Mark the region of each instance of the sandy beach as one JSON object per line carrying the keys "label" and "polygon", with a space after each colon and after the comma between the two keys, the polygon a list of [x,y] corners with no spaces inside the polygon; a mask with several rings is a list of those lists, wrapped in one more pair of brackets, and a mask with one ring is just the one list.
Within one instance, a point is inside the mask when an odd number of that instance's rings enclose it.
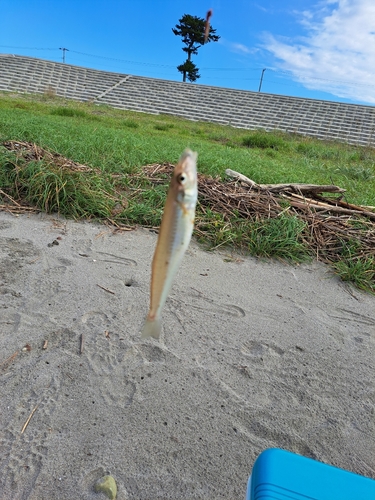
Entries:
{"label": "sandy beach", "polygon": [[158,234],[144,229],[116,232],[104,225],[70,221],[42,214],[17,216],[0,211],[0,500],[105,499],[104,494],[93,491],[97,479],[108,473],[116,479],[119,499],[243,499],[254,459],[267,447],[280,447],[375,479],[375,297],[347,286],[331,273],[327,266],[317,263],[295,266],[231,254],[228,250],[207,252],[193,241],[184,259],[163,314],[163,332],[160,340],[142,340],[140,333],[149,304],[150,265]]}

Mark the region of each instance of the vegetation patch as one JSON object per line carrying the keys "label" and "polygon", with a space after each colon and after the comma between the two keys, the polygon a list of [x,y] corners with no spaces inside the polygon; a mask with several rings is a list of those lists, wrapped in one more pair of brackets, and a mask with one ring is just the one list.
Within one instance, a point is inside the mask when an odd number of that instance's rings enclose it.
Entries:
{"label": "vegetation patch", "polygon": [[54,115],[66,117],[78,117],[82,118],[88,116],[86,112],[84,110],[70,107],[57,107],[51,111],[51,115]]}
{"label": "vegetation patch", "polygon": [[[276,258],[292,262],[301,262],[315,258],[323,262],[333,265],[333,269],[346,281],[352,282],[361,288],[375,293],[375,213],[367,208],[349,204],[341,200],[342,190],[336,186],[292,185],[285,184],[261,186],[251,182],[214,179],[200,174],[198,180],[199,201],[198,202],[195,232],[199,240],[214,248],[221,246],[230,246],[242,251],[261,257]],[[173,163],[146,166],[140,175],[143,181],[159,187],[161,182],[165,183],[165,191],[174,167]],[[320,194],[328,190],[338,194],[334,197]],[[158,208],[161,217],[163,202],[160,198]],[[305,195],[297,194],[303,190]]]}
{"label": "vegetation patch", "polygon": [[[66,217],[98,219],[119,227],[139,224],[156,228],[160,223],[169,182],[174,163],[186,146],[198,151],[199,191],[195,232],[197,239],[211,248],[227,246],[254,255],[297,262],[313,258],[329,263],[337,275],[361,288],[375,292],[375,150],[277,132],[249,131],[204,122],[199,123],[164,115],[158,118],[153,115],[119,110],[90,103],[76,103],[54,96],[12,95],[0,92],[0,204],[3,209],[23,212],[34,210],[57,212]],[[289,187],[295,183],[341,186],[342,190],[330,192],[303,192]],[[252,183],[226,177],[227,168],[236,171]],[[272,188],[275,184],[287,186],[286,190]]]}
{"label": "vegetation patch", "polygon": [[2,161],[0,167],[0,182],[3,187],[1,192],[6,195],[8,201],[13,198],[14,209],[21,204],[25,204],[47,212],[57,212],[67,217],[78,218],[101,218],[110,217],[116,201],[112,179],[98,171],[71,161],[56,153],[49,152],[34,144],[15,141],[8,141],[2,146],[7,151],[1,155]]}
{"label": "vegetation patch", "polygon": [[279,150],[287,148],[287,144],[283,138],[275,133],[271,134],[264,131],[256,131],[242,139],[242,144],[248,148],[271,149]]}

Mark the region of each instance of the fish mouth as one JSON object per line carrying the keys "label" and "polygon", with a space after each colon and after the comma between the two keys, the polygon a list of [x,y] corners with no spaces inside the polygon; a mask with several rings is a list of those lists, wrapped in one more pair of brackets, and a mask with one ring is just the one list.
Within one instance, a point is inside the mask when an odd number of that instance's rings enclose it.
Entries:
{"label": "fish mouth", "polygon": [[197,167],[196,165],[197,153],[190,150],[191,149],[186,149],[182,154],[177,165],[176,165],[173,176],[172,181],[175,187],[182,198],[190,192],[192,193],[196,189],[197,183]]}
{"label": "fish mouth", "polygon": [[186,149],[185,149],[180,158],[180,161],[183,161],[184,158],[188,157],[188,156],[192,158],[192,160],[196,161],[197,157],[197,152],[194,152],[188,148]]}
{"label": "fish mouth", "polygon": [[179,162],[183,170],[188,176],[190,181],[195,181],[197,177],[197,169],[196,165],[197,159],[197,153],[188,149],[183,152],[183,153],[180,158]]}

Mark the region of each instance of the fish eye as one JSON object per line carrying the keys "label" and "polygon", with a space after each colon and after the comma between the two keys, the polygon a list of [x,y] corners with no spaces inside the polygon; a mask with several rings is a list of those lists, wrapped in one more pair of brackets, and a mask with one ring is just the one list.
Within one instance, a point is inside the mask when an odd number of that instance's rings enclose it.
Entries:
{"label": "fish eye", "polygon": [[186,180],[186,175],[184,174],[180,174],[177,179],[179,182],[183,184]]}

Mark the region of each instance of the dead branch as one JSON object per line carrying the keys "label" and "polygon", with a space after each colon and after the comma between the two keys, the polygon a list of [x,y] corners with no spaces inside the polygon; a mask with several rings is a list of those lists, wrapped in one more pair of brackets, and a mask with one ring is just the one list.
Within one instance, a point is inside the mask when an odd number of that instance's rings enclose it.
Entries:
{"label": "dead branch", "polygon": [[296,193],[314,193],[316,194],[325,192],[338,193],[343,193],[347,190],[334,185],[326,185],[304,184],[295,183],[277,184],[258,184],[244,175],[230,169],[227,169],[225,172],[227,176],[236,179],[249,185],[255,188],[260,190],[279,193],[285,191],[290,191]]}
{"label": "dead branch", "polygon": [[[317,210],[327,210],[333,213],[338,213],[350,215],[362,215],[374,220],[375,220],[375,213],[367,211],[365,207],[361,207],[354,205],[346,204],[347,206],[356,207],[354,208],[347,208],[329,203],[304,197],[296,194],[292,194],[291,196],[282,196],[289,201],[292,206],[303,208],[313,208]],[[302,201],[295,201],[296,197]]]}
{"label": "dead branch", "polygon": [[[198,174],[198,184],[199,198],[195,229],[196,235],[209,237],[205,221],[209,211],[220,215],[230,224],[233,217],[256,221],[279,217],[285,213],[297,217],[305,223],[305,228],[301,238],[312,250],[318,260],[328,263],[340,261],[344,243],[355,239],[361,246],[361,256],[375,257],[375,212],[371,212],[371,207],[362,207],[342,201],[340,197],[324,196],[322,192],[342,194],[345,190],[337,186],[325,186],[305,184],[258,185],[250,179],[237,172],[226,170],[234,180],[225,182]],[[174,167],[171,163],[149,165],[143,168],[140,175],[147,178],[152,184],[168,183]]]}
{"label": "dead branch", "polygon": [[111,294],[115,295],[115,292],[114,292],[107,288],[99,284],[97,284],[98,287]]}
{"label": "dead branch", "polygon": [[23,434],[27,427],[30,421],[38,407],[38,404],[37,404],[32,411],[26,421],[21,431],[21,434]]}
{"label": "dead branch", "polygon": [[58,167],[74,171],[85,172],[93,172],[100,174],[100,169],[94,169],[85,165],[80,164],[69,159],[58,153],[49,151],[39,146],[34,143],[21,141],[10,140],[3,143],[3,146],[10,151],[16,152],[18,156],[28,161],[37,161],[44,160]]}

